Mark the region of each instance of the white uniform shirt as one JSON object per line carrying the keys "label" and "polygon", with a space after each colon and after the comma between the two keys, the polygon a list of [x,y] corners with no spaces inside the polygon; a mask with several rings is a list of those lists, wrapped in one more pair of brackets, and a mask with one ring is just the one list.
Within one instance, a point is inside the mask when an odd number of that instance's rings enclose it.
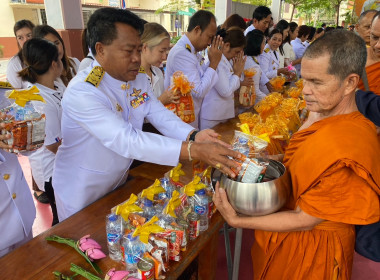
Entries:
{"label": "white uniform shirt", "polygon": [[152,74],[152,78],[148,77],[150,76],[146,74],[145,70],[141,67],[139,72],[145,74],[150,84],[153,91],[154,96],[157,98],[162,95],[162,94],[164,91],[164,77],[163,73],[160,68],[157,67],[152,65],[150,71],[151,69]]}
{"label": "white uniform shirt", "polygon": [[23,89],[27,88],[28,81],[22,81],[21,77],[17,73],[22,70],[24,66],[20,59],[18,55],[16,55],[12,57],[8,63],[7,67],[7,71],[6,73],[8,82],[15,88],[19,89]]}
{"label": "white uniform shirt", "polygon": [[[78,73],[69,85],[62,101],[62,143],[57,152],[53,176],[53,182],[59,219],[61,221],[72,215],[91,203],[108,193],[124,182],[130,165],[134,159],[160,164],[176,166],[178,162],[182,143],[193,129],[190,125],[183,122],[174,114],[163,106],[153,95],[145,74],[139,74],[135,80],[127,83],[117,80],[105,73],[97,88],[91,83],[84,81],[92,70],[90,67]],[[141,131],[144,119],[148,119],[160,132],[168,137]],[[130,106],[142,93],[147,93],[150,99],[136,108]],[[96,59],[92,66],[98,66]]]}
{"label": "white uniform shirt", "polygon": [[[303,44],[300,38],[296,38],[295,40],[291,41],[291,44],[293,48],[294,54],[295,52],[296,59],[302,58],[303,55],[307,47],[304,43]],[[300,75],[301,68],[301,64],[298,64],[294,66],[296,69],[298,74]]]}
{"label": "white uniform shirt", "polygon": [[183,35],[173,48],[170,51],[167,60],[167,66],[165,76],[164,88],[169,88],[171,78],[174,72],[181,71],[187,76],[188,80],[194,84],[194,88],[192,92],[194,107],[195,121],[191,125],[195,128],[199,128],[199,114],[202,103],[204,97],[218,81],[218,76],[216,71],[208,66],[204,61],[203,57],[198,53],[196,53],[194,48],[186,35]]}
{"label": "white uniform shirt", "polygon": [[277,69],[279,69],[279,64],[280,64],[278,51],[274,51],[270,49],[269,45],[267,44],[264,49],[264,52],[259,56],[259,60],[260,66],[264,74],[266,75],[268,79],[271,79],[277,76]]}
{"label": "white uniform shirt", "polygon": [[254,30],[256,28],[251,24],[249,27],[248,26],[244,32],[244,34],[246,37],[249,32]]}
{"label": "white uniform shirt", "polygon": [[36,211],[31,193],[24,177],[21,167],[15,154],[10,154],[0,149],[0,196],[1,200],[0,207],[0,257],[9,252],[10,247],[24,240],[31,234],[33,222],[36,216]]}
{"label": "white uniform shirt", "polygon": [[296,60],[296,56],[293,49],[292,45],[287,42],[283,45],[284,55],[284,56],[285,63],[286,61],[288,66],[292,61]]}
{"label": "white uniform shirt", "polygon": [[[258,56],[254,57],[250,56],[247,56],[244,69],[254,68],[256,71],[256,73],[253,77],[254,84],[256,96],[255,104],[256,103],[262,100],[269,92],[266,87],[265,85],[261,85],[262,77],[263,76],[265,76],[262,72],[258,59]],[[260,89],[263,87],[268,91],[264,92]]]}
{"label": "white uniform shirt", "polygon": [[[61,101],[65,88],[61,83],[55,82],[56,90],[53,90],[38,83],[34,84],[39,90],[39,94],[43,97],[46,103],[38,102],[32,102],[37,106],[41,106],[46,120],[44,145],[39,149],[29,155],[29,160],[33,176],[36,183],[40,190],[44,190],[44,183],[49,181],[53,174],[53,171],[55,156],[56,155],[46,148],[46,146],[51,145],[60,141],[62,137],[61,134],[61,118],[62,114]],[[28,85],[33,87],[33,84]]]}
{"label": "white uniform shirt", "polygon": [[217,69],[219,80],[215,85],[205,97],[203,101],[202,106],[200,113],[201,123],[202,119],[209,120],[224,120],[232,118],[235,116],[234,107],[234,91],[240,87],[240,77],[236,76],[233,72],[233,67],[230,61],[229,62],[223,54]]}

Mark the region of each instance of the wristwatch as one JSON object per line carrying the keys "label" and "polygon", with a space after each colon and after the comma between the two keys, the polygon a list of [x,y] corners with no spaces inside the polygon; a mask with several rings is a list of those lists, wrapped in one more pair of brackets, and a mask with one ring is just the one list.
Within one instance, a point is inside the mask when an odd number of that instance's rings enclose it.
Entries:
{"label": "wristwatch", "polygon": [[196,131],[196,130],[192,132],[189,137],[189,141],[195,141],[195,138],[196,134],[200,131]]}

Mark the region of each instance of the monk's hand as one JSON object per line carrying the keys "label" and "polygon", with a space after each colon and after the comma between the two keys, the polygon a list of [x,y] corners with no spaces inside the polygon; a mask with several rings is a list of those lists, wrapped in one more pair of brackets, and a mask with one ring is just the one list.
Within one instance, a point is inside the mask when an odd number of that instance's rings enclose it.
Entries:
{"label": "monk's hand", "polygon": [[205,129],[198,132],[195,137],[195,142],[213,142],[218,143],[227,148],[232,148],[231,145],[228,144],[221,140],[220,139],[221,135],[215,132],[214,130],[210,129]]}
{"label": "monk's hand", "polygon": [[214,142],[195,142],[191,147],[191,157],[202,161],[218,169],[225,174],[233,178],[237,177],[235,173],[232,169],[239,171],[241,170],[241,166],[233,158],[239,159],[244,156],[240,153],[232,150],[218,143]]}
{"label": "monk's hand", "polygon": [[230,226],[235,227],[236,227],[237,222],[239,217],[236,212],[232,207],[228,200],[225,190],[219,187],[219,182],[217,182],[215,192],[213,196],[213,200],[214,204],[225,220]]}
{"label": "monk's hand", "polygon": [[283,161],[284,155],[285,154],[278,154],[276,155],[268,155],[267,157],[270,159],[275,160],[281,162]]}
{"label": "monk's hand", "polygon": [[[4,142],[12,137],[11,136],[10,134],[6,134],[4,135],[0,135],[0,149],[8,150],[12,147]],[[4,121],[6,118],[7,117],[6,114],[2,113],[0,113],[0,129],[4,129],[5,128],[5,124]]]}

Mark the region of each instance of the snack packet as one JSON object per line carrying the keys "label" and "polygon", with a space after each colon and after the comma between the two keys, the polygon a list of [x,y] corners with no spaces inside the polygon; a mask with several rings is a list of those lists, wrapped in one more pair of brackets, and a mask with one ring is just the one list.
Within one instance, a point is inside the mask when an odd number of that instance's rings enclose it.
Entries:
{"label": "snack packet", "polygon": [[[253,86],[245,87],[247,86],[243,86],[240,88],[239,95],[239,101],[242,106],[246,106],[245,107],[254,105],[256,98],[256,94],[255,89]],[[244,70],[244,76],[248,77],[252,77],[256,74],[256,70],[253,68],[249,68]]]}

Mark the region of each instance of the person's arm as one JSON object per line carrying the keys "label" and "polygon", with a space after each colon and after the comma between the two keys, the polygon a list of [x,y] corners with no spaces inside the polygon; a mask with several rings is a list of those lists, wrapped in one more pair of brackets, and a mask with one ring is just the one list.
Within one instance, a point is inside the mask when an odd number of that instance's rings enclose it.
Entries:
{"label": "person's arm", "polygon": [[356,101],[358,109],[362,114],[373,122],[376,126],[380,126],[380,96],[370,91],[366,91],[358,90],[356,93]]}
{"label": "person's arm", "polygon": [[232,75],[230,75],[230,71],[225,65],[221,63],[218,67],[218,75],[219,79],[217,83],[215,84],[215,88],[219,95],[226,98],[227,97],[233,96],[233,92],[239,88],[240,84],[240,78],[242,71],[244,67],[244,63],[238,67],[242,67]]}
{"label": "person's arm", "polygon": [[310,215],[301,210],[299,207],[292,211],[283,211],[263,216],[251,217],[243,217],[239,216],[228,201],[226,191],[220,187],[218,182],[213,199],[215,205],[228,224],[236,228],[245,228],[269,231],[279,232],[302,231],[310,230],[324,220]]}
{"label": "person's arm", "polygon": [[19,77],[18,72],[22,70],[22,66],[17,57],[14,57],[9,61],[6,72],[7,77],[7,81],[11,84],[13,88],[19,89],[23,88],[22,84],[22,80],[20,76]]}

